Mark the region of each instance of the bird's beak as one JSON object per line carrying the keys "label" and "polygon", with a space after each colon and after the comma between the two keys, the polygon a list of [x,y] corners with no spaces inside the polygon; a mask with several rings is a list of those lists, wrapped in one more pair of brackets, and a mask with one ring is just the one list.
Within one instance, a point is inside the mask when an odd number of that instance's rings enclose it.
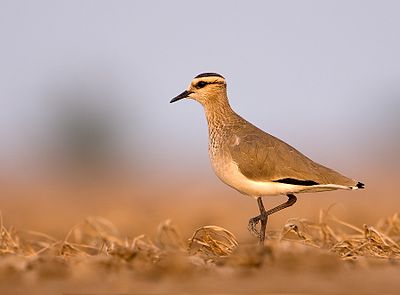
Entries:
{"label": "bird's beak", "polygon": [[171,100],[170,103],[172,103],[188,97],[192,92],[193,94],[193,92],[185,90],[186,91],[184,91],[180,94]]}

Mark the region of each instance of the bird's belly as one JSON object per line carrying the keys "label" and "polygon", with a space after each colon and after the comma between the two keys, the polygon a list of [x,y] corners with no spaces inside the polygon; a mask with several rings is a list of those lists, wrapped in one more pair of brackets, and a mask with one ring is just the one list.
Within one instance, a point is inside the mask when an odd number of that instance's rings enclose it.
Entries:
{"label": "bird's belly", "polygon": [[295,193],[300,192],[306,188],[302,186],[273,182],[269,181],[257,181],[249,179],[242,174],[239,170],[235,162],[234,162],[229,159],[215,161],[211,159],[215,173],[221,181],[242,193],[243,194],[255,197],[260,196],[267,196],[282,195],[290,193]]}

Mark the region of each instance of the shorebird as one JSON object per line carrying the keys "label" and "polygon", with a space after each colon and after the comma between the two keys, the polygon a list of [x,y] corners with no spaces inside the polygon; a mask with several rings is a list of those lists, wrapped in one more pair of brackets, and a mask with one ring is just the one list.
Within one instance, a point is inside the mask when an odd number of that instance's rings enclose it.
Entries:
{"label": "shorebird", "polygon": [[[194,78],[187,89],[170,101],[172,103],[187,98],[197,101],[203,106],[208,124],[209,143],[208,150],[213,169],[220,180],[241,193],[256,198],[260,214],[250,219],[248,226],[249,231],[258,236],[260,244],[264,244],[268,216],[292,205],[297,201],[295,193],[316,192],[341,189],[352,190],[364,188],[364,184],[349,178],[333,170],[313,161],[285,142],[263,131],[247,121],[233,111],[228,101],[226,80],[222,75],[215,73],[203,73]],[[262,197],[278,195],[286,195],[289,200],[267,211],[263,204]],[[256,229],[260,222],[260,230]]]}

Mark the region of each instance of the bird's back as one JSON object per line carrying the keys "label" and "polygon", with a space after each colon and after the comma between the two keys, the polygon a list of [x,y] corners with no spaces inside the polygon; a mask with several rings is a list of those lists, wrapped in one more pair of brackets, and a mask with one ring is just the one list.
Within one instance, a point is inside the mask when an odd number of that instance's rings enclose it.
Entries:
{"label": "bird's back", "polygon": [[218,126],[224,130],[219,130],[218,134],[223,134],[220,143],[215,145],[223,149],[225,154],[228,153],[233,161],[237,164],[239,171],[247,178],[254,181],[279,182],[283,183],[305,185],[324,185],[331,184],[349,187],[357,186],[357,182],[331,169],[317,163],[313,161],[291,146],[283,141],[261,130],[238,115],[234,113],[234,117],[224,126]]}

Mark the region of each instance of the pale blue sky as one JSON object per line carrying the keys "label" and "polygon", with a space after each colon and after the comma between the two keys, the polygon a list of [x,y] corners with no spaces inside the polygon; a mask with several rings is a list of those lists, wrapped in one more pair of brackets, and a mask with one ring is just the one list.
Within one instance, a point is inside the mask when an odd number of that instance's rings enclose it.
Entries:
{"label": "pale blue sky", "polygon": [[96,89],[101,99],[95,96],[87,105],[103,105],[119,118],[118,137],[128,155],[131,149],[148,164],[150,174],[155,160],[168,163],[172,160],[183,165],[196,161],[208,165],[206,123],[200,105],[188,101],[170,105],[169,100],[186,88],[192,77],[204,71],[214,71],[226,76],[231,104],[238,113],[263,129],[285,140],[322,163],[331,164],[352,160],[359,164],[370,153],[379,153],[382,138],[391,145],[393,136],[398,141],[400,106],[400,22],[399,1],[8,1],[0,0],[0,99],[0,159],[12,165],[41,144],[43,139],[52,129],[51,118],[56,107],[57,94],[67,87]]}

